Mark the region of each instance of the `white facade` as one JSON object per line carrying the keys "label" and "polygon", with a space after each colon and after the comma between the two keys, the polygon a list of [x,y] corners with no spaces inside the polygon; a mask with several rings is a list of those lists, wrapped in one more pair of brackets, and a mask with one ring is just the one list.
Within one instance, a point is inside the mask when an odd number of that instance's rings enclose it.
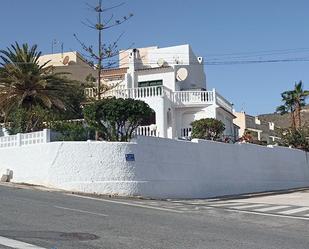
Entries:
{"label": "white facade", "polygon": [[[162,48],[154,47],[135,49],[121,52],[119,60],[119,69],[105,70],[103,71],[103,80],[116,87],[103,95],[108,96],[113,96],[121,98],[129,98],[140,99],[146,102],[156,112],[155,121],[155,125],[148,128],[157,136],[167,138],[176,138],[189,137],[191,130],[191,123],[195,120],[203,118],[215,118],[221,120],[225,125],[225,130],[224,135],[234,138],[233,117],[234,119],[232,104],[214,90],[208,91],[206,83],[206,77],[202,58],[195,55],[189,45],[181,45],[172,47]],[[94,97],[95,89],[86,89],[86,94],[91,97]],[[141,128],[140,135],[148,135],[143,133]]]}

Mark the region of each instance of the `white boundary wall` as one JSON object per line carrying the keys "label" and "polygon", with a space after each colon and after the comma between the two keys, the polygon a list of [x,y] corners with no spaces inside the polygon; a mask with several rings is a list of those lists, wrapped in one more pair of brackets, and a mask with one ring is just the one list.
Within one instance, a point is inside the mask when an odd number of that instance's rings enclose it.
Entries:
{"label": "white boundary wall", "polygon": [[35,132],[27,133],[19,133],[15,135],[0,136],[0,148],[12,147],[29,145],[33,144],[37,144],[46,143],[50,142],[50,130],[48,129],[43,129],[45,130]]}
{"label": "white boundary wall", "polygon": [[[44,185],[68,190],[92,193],[128,195],[138,195],[157,198],[198,198],[263,191],[275,190],[309,186],[309,154],[299,150],[281,147],[272,148],[248,144],[226,144],[199,140],[192,142],[150,137],[139,137],[136,141],[131,143],[89,142],[56,142],[0,149],[0,177],[8,168],[14,172],[12,181]],[[124,156],[132,152],[135,156],[135,161],[127,162]]]}

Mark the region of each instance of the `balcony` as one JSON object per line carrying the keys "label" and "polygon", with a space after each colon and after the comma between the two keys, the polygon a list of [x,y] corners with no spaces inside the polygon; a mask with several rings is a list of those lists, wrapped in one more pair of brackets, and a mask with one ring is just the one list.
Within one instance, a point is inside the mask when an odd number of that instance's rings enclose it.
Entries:
{"label": "balcony", "polygon": [[[216,104],[221,107],[230,112],[233,112],[232,104],[214,90],[212,91],[176,91],[174,92],[163,86],[153,86],[149,87],[145,87],[125,89],[117,89],[108,91],[100,95],[102,98],[107,97],[125,98],[142,99],[146,99],[158,97],[165,97],[169,99],[173,103],[175,108],[188,107],[195,107]],[[85,88],[85,95],[89,98],[96,98],[97,94],[97,88]]]}
{"label": "balcony", "polygon": [[[154,86],[150,87],[131,88],[127,89],[113,89],[103,93],[100,94],[102,98],[106,97],[127,98],[139,99],[155,97],[163,97],[165,94],[164,93],[167,89],[161,86]],[[86,97],[91,98],[96,98],[97,96],[97,88],[87,88],[86,87],[85,92]]]}
{"label": "balcony", "polygon": [[157,130],[157,126],[154,124],[147,126],[139,126],[135,131],[135,135],[140,136],[148,136],[159,137],[159,132]]}
{"label": "balcony", "polygon": [[173,98],[172,98],[174,103],[176,107],[184,107],[200,105],[207,104],[213,104],[214,102],[214,92],[212,91],[176,91],[172,93]]}

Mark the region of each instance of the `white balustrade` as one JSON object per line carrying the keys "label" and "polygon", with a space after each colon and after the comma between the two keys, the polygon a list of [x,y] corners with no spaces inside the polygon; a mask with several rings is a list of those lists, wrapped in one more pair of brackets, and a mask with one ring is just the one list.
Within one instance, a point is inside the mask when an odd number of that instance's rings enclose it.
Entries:
{"label": "white balustrade", "polygon": [[139,126],[136,130],[135,135],[140,136],[152,136],[157,137],[158,135],[157,129],[156,125],[152,124],[154,125],[144,126]]}
{"label": "white balustrade", "polygon": [[193,127],[189,127],[185,128],[182,128],[181,131],[180,137],[185,138],[191,138],[192,128]]}
{"label": "white balustrade", "polygon": [[[152,97],[163,96],[164,92],[164,90],[163,86],[153,86],[149,87],[132,88],[124,89],[113,89],[106,92],[100,96],[104,97],[128,98],[139,99]],[[86,88],[85,91],[85,95],[88,97],[95,97],[97,92],[98,91],[94,88]]]}
{"label": "white balustrade", "polygon": [[50,142],[50,130],[46,129],[42,131],[35,132],[29,133],[21,133],[19,134],[6,136],[0,137],[0,148],[14,147],[18,146],[22,146],[34,144],[39,144],[46,143]]}
{"label": "white balustrade", "polygon": [[213,103],[214,99],[213,91],[177,91],[173,93],[173,99],[176,104],[180,104],[184,105],[189,104],[196,104],[209,103]]}
{"label": "white balustrade", "polygon": [[[214,90],[212,91],[176,91],[174,92],[167,88],[163,86],[153,86],[149,87],[145,87],[122,89],[116,89],[105,92],[100,96],[105,97],[127,98],[138,99],[142,99],[156,97],[165,97],[169,99],[174,103],[175,107],[203,105],[206,104],[216,104],[230,112],[232,112],[233,108],[232,104]],[[85,93],[87,97],[96,97],[97,93],[97,88],[86,88]]]}

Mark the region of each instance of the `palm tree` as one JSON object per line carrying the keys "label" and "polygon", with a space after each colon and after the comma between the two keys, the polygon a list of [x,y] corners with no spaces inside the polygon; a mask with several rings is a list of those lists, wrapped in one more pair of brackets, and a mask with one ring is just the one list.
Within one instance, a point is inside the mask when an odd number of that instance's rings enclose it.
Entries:
{"label": "palm tree", "polygon": [[277,107],[276,112],[281,114],[282,115],[289,113],[290,113],[291,123],[291,127],[294,128],[296,127],[295,114],[295,104],[293,96],[289,91],[286,91],[281,94],[283,104],[282,105]]}
{"label": "palm tree", "polygon": [[299,83],[295,83],[294,88],[293,90],[283,92],[281,95],[283,103],[283,105],[279,106],[276,111],[282,114],[289,113],[291,114],[292,125],[290,126],[293,128],[300,128],[301,126],[301,111],[302,107],[306,105],[306,99],[309,95],[309,91],[303,89],[303,85],[302,81],[297,82]]}
{"label": "palm tree", "polygon": [[309,95],[309,91],[303,89],[303,85],[302,81],[297,82],[299,83],[295,83],[294,90],[290,91],[289,94],[291,94],[295,105],[295,113],[296,127],[300,128],[301,126],[301,111],[302,107],[304,107],[306,103],[306,99]]}
{"label": "palm tree", "polygon": [[19,45],[17,42],[6,50],[0,50],[0,111],[6,118],[14,108],[21,108],[27,110],[31,110],[35,107],[39,106],[46,109],[53,109],[63,111],[72,108],[72,103],[70,102],[70,98],[76,89],[76,82],[70,80],[61,73],[53,73],[53,66],[48,66],[49,61],[41,65],[39,63],[39,59],[42,53],[37,51],[37,45],[31,46],[30,48],[28,44]]}

